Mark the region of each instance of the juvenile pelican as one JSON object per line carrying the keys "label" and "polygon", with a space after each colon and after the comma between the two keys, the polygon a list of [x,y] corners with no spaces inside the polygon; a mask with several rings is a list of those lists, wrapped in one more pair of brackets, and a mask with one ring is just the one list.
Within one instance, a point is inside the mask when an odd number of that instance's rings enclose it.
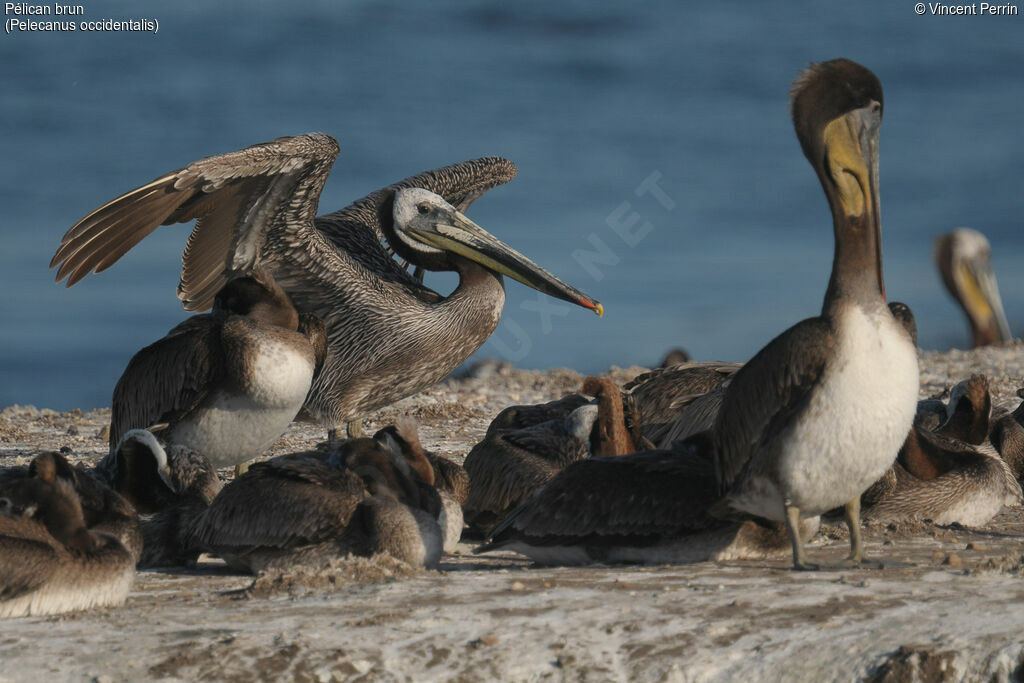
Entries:
{"label": "juvenile pelican", "polygon": [[133,429],[125,433],[120,443],[97,466],[96,473],[105,478],[116,491],[130,501],[140,516],[143,549],[137,563],[139,568],[186,565],[194,562],[200,553],[187,545],[185,537],[193,521],[202,514],[222,488],[213,467],[207,458],[180,444],[163,445],[146,429]]}
{"label": "juvenile pelican", "polygon": [[260,455],[281,436],[301,409],[317,368],[324,362],[326,340],[323,322],[308,314],[298,315],[288,298],[265,269],[257,268],[251,275],[230,280],[216,295],[214,312],[189,318],[170,331],[165,337],[139,351],[129,363],[114,389],[110,435],[112,454],[128,431],[165,423],[160,438],[169,445],[182,445],[202,454],[217,467],[236,465]]}
{"label": "juvenile pelican", "polygon": [[1020,505],[1022,501],[1021,488],[1009,466],[990,443],[971,444],[942,434],[915,427],[911,431],[892,468],[887,490],[877,492],[872,501],[865,501],[865,519],[888,521],[924,520],[929,519],[938,524],[959,524],[976,527],[984,525],[1005,506]]}
{"label": "juvenile pelican", "polygon": [[[485,438],[470,451],[464,463],[470,482],[469,495],[463,507],[466,521],[474,532],[486,532],[512,510],[530,499],[562,470],[574,462],[592,455],[623,455],[634,452],[635,447],[626,425],[620,388],[611,380],[587,377],[580,391],[596,397],[596,404],[583,405],[561,419],[557,418],[518,429],[495,429],[493,423]],[[563,400],[538,407],[556,415],[572,401]]]}
{"label": "juvenile pelican", "polygon": [[[288,294],[298,311],[318,316],[326,323],[330,353],[307,398],[304,417],[318,420],[331,429],[433,384],[454,369],[490,336],[498,322],[505,298],[502,274],[549,294],[602,313],[602,306],[482,230],[461,213],[488,189],[512,180],[517,170],[511,162],[495,157],[477,159],[422,173],[377,191],[334,213],[315,218],[320,193],[339,150],[335,139],[320,133],[285,138],[204,159],[161,177],[96,209],[69,229],[51,263],[71,286],[90,272],[106,269],[159,225],[197,221],[185,251],[178,294],[187,310],[204,311],[231,275],[265,267]],[[445,298],[425,286],[394,261],[389,249],[420,269],[458,271],[460,284]]]}
{"label": "juvenile pelican", "polygon": [[882,272],[878,177],[878,144],[883,102],[881,83],[873,73],[848,59],[814,64],[797,78],[792,91],[792,113],[797,136],[824,189],[833,217],[835,249],[832,271],[820,316],[802,321],[774,339],[732,377],[712,433],[716,476],[723,499],[718,507],[787,523],[795,568],[809,568],[798,531],[800,520],[844,504],[851,540],[850,562],[863,561],[860,527],[860,494],[887,471],[909,430],[916,410],[919,379],[916,351],[908,332],[886,306]]}
{"label": "juvenile pelican", "polygon": [[[542,565],[577,565],[597,562],[655,564],[783,557],[791,548],[784,526],[760,520],[730,521],[717,518],[708,512],[717,498],[714,465],[695,441],[676,444],[673,450],[651,450],[624,456],[587,458],[571,463],[530,499],[511,512],[473,553],[481,553],[504,549],[524,554]],[[819,518],[801,519],[800,536],[806,540],[818,532]]]}
{"label": "juvenile pelican", "polygon": [[436,521],[442,504],[435,489],[418,478],[401,453],[393,451],[388,441],[364,438],[347,440],[325,460],[317,452],[281,456],[253,465],[248,471],[228,484],[191,526],[184,545],[220,555],[230,566],[255,573],[268,568],[304,564],[320,565],[333,558],[352,554],[368,556],[382,551],[416,566],[436,566],[442,553],[443,533]]}
{"label": "juvenile pelican", "polygon": [[58,455],[46,452],[32,462],[32,476],[13,479],[0,486],[0,618],[59,613],[96,607],[120,605],[125,601],[135,575],[135,556],[113,535],[87,529],[85,517],[72,480],[59,475],[60,468],[70,473],[70,466]]}
{"label": "juvenile pelican", "polygon": [[981,232],[967,228],[959,228],[936,238],[934,255],[937,267],[948,290],[964,310],[972,331],[972,345],[976,347],[1009,341],[1012,337],[1004,312],[995,276],[991,263],[991,250],[989,242]]}

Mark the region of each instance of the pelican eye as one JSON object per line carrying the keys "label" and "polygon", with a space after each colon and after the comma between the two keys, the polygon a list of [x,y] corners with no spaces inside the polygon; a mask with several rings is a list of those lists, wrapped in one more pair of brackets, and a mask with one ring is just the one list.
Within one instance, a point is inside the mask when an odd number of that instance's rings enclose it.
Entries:
{"label": "pelican eye", "polygon": [[421,215],[425,215],[429,213],[430,209],[429,205],[425,204],[421,204],[417,206],[418,213]]}

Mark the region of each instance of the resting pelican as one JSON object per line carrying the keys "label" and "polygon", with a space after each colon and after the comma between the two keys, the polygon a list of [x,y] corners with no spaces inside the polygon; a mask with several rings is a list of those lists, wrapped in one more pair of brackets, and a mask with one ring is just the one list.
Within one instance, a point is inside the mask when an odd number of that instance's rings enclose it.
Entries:
{"label": "resting pelican", "polygon": [[886,306],[882,272],[878,177],[878,143],[883,101],[881,83],[871,71],[849,60],[839,59],[812,65],[796,79],[792,93],[793,122],[804,153],[816,171],[832,210],[835,241],[833,267],[820,316],[797,323],[773,340],[733,376],[712,432],[718,488],[724,497],[721,507],[787,523],[795,568],[809,568],[798,531],[800,520],[843,505],[851,535],[851,563],[864,560],[860,531],[860,495],[888,469],[910,430],[916,407],[919,382],[917,355],[910,334]]}
{"label": "resting pelican", "polygon": [[[288,137],[200,160],[110,201],[84,217],[67,232],[50,264],[70,287],[91,272],[106,269],[158,226],[198,220],[185,249],[178,295],[188,311],[208,309],[217,291],[234,275],[264,266],[290,297],[297,310],[319,316],[328,328],[328,357],[307,398],[303,417],[318,420],[330,429],[418,391],[441,379],[482,345],[497,325],[505,299],[503,274],[545,293],[603,313],[601,304],[557,278],[478,227],[462,213],[479,195],[514,178],[516,166],[503,158],[485,157],[422,173],[375,192],[334,213],[315,218],[320,193],[340,147],[325,133]],[[460,285],[446,298],[426,287],[392,259],[392,251],[419,269],[458,272]]]}
{"label": "resting pelican", "polygon": [[1012,336],[1006,319],[990,257],[991,249],[987,238],[980,232],[967,228],[959,228],[936,238],[934,255],[937,267],[948,290],[964,310],[972,330],[972,343],[974,347],[1011,341]]}
{"label": "resting pelican", "polygon": [[[134,578],[136,558],[117,536],[102,530],[108,519],[100,519],[95,527],[87,529],[85,515],[73,482],[72,468],[59,454],[45,453],[36,457],[31,465],[32,476],[13,479],[0,484],[0,618],[53,614],[104,606],[116,606],[124,603]],[[120,511],[110,510],[116,518]],[[62,473],[69,473],[72,478],[65,478]]]}
{"label": "resting pelican", "polygon": [[435,488],[423,481],[387,437],[380,433],[373,438],[348,439],[324,459],[321,453],[309,452],[281,456],[255,464],[246,472],[230,483],[192,523],[184,540],[185,547],[218,554],[233,568],[254,572],[299,564],[322,565],[334,558],[349,555],[369,556],[381,551],[413,565],[436,567],[443,550],[443,533],[438,523],[442,503]]}

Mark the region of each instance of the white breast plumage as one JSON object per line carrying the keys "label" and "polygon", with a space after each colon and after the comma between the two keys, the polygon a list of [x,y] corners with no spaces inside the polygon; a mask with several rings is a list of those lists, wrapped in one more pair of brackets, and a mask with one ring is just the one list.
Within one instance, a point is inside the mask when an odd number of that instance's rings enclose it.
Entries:
{"label": "white breast plumage", "polygon": [[178,424],[168,439],[176,443],[186,443],[209,458],[215,467],[234,465],[262,454],[287,428],[301,407],[310,387],[314,367],[310,354],[282,341],[265,339],[254,348],[243,374],[243,390],[239,392],[232,387],[219,390],[189,419]]}
{"label": "white breast plumage", "polygon": [[892,463],[911,426],[918,396],[919,374],[916,351],[904,331],[886,309],[867,311],[852,305],[837,320],[837,346],[821,380],[812,391],[809,404],[782,437],[778,471],[781,496],[800,508],[802,515],[817,515],[854,499],[879,478]]}

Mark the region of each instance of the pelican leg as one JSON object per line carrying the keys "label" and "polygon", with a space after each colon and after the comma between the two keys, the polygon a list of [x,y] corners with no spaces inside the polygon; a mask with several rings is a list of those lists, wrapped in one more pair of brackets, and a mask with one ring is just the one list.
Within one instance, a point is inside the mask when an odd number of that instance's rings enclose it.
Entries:
{"label": "pelican leg", "polygon": [[350,421],[346,423],[346,429],[348,438],[360,438],[363,436],[362,425],[362,419],[355,419],[357,420]]}
{"label": "pelican leg", "polygon": [[850,537],[851,551],[847,559],[850,563],[861,564],[864,560],[863,543],[862,543],[860,523],[860,510],[861,504],[860,497],[858,496],[844,506],[844,517],[849,530]]}
{"label": "pelican leg", "polygon": [[327,438],[328,443],[332,443],[338,441],[338,432],[337,428],[328,429]]}
{"label": "pelican leg", "polygon": [[794,570],[818,570],[818,565],[806,562],[804,553],[803,542],[800,536],[800,515],[798,507],[785,503],[786,521],[786,525],[791,541],[793,552]]}

